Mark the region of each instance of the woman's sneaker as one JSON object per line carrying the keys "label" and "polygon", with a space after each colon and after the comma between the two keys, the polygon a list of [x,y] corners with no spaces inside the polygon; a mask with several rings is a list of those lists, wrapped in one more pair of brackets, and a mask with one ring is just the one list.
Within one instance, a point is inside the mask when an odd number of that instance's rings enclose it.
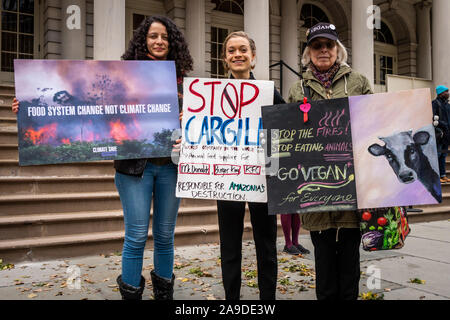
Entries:
{"label": "woman's sneaker", "polygon": [[303,245],[297,244],[299,245],[294,245],[300,252],[302,254],[310,254],[310,251],[302,246]]}
{"label": "woman's sneaker", "polygon": [[297,247],[293,245],[291,247],[287,247],[285,244],[283,252],[285,252],[293,255],[297,255],[301,254],[301,253]]}

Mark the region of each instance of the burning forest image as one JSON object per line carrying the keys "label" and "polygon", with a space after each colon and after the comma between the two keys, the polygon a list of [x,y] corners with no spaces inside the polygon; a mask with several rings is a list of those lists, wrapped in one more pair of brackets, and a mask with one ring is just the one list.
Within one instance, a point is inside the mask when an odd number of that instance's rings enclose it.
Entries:
{"label": "burning forest image", "polygon": [[174,62],[128,61],[15,60],[16,93],[20,103],[18,118],[19,146],[19,165],[29,165],[121,159],[164,157],[170,156],[172,145],[172,132],[179,127],[179,111]]}

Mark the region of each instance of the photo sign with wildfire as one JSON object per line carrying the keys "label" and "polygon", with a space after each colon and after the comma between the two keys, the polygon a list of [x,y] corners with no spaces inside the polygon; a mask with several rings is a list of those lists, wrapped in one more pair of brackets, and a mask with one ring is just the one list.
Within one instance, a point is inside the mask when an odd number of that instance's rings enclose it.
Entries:
{"label": "photo sign with wildfire", "polygon": [[180,127],[176,74],[174,61],[115,61],[49,60],[15,60],[15,80],[16,96],[20,103],[18,117],[19,165],[32,165],[95,161],[100,160],[169,157],[172,149],[172,132]]}
{"label": "photo sign with wildfire", "polygon": [[310,102],[308,104],[298,103],[262,107],[263,127],[269,134],[266,153],[279,161],[278,169],[269,173],[267,179],[269,214],[335,211],[415,205],[436,204],[442,202],[442,195],[439,177],[435,136],[432,121],[431,97],[429,89],[416,89],[391,93],[384,93]]}
{"label": "photo sign with wildfire", "polygon": [[261,202],[267,202],[267,197],[265,170],[265,158],[260,137],[262,130],[261,105],[273,104],[274,83],[270,81],[211,79],[185,78],[184,85],[182,136],[182,145],[180,154],[177,186],[176,193],[177,197],[190,198]]}

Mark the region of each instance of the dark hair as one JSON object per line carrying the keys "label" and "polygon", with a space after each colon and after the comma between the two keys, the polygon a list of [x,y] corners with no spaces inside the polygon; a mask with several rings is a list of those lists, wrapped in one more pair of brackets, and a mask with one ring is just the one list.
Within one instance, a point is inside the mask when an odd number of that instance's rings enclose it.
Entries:
{"label": "dark hair", "polygon": [[153,22],[159,22],[165,26],[168,34],[169,52],[166,60],[174,60],[175,62],[177,72],[177,76],[183,76],[188,72],[192,70],[193,60],[189,52],[187,43],[183,35],[174,22],[167,17],[155,15],[145,18],[138,28],[136,30],[132,38],[129,43],[128,48],[121,58],[124,60],[144,60],[148,59],[147,53],[149,53],[146,40],[148,31]]}

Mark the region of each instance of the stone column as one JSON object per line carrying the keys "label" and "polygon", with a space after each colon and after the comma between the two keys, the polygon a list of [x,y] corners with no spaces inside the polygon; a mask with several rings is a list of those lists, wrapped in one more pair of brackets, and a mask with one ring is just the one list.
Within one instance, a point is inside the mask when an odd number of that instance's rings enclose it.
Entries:
{"label": "stone column", "polygon": [[369,80],[373,89],[374,85],[374,50],[373,29],[369,28],[368,22],[370,17],[370,13],[367,13],[368,8],[373,5],[372,0],[352,0],[352,68],[356,71],[366,76]]}
{"label": "stone column", "polygon": [[433,17],[432,26],[432,41],[433,75],[433,79],[435,86],[440,85],[444,85],[450,88],[450,44],[448,40],[450,33],[450,21],[449,17],[450,9],[450,1],[446,0],[433,0],[432,7],[432,13]]}
{"label": "stone column", "polygon": [[94,0],[94,60],[119,60],[125,49],[125,0]]}
{"label": "stone column", "polygon": [[418,77],[426,79],[432,79],[432,64],[431,35],[431,18],[430,14],[431,10],[431,4],[428,2],[422,2],[415,5],[416,8],[417,24],[416,28],[418,36],[417,61],[417,73]]}
{"label": "stone column", "polygon": [[[297,0],[283,0],[281,3],[281,59],[293,69],[298,72],[299,43],[297,30],[299,17],[297,9]],[[282,79],[283,83],[283,90],[282,94],[286,99],[288,96],[289,90],[293,84],[298,80],[299,77],[286,68],[283,68],[283,75]]]}
{"label": "stone column", "polygon": [[257,54],[256,63],[256,67],[253,72],[257,80],[270,80],[270,74],[269,70],[270,60],[270,53],[269,49],[270,43],[269,10],[269,0],[245,0],[244,5],[244,29],[256,43]]}
{"label": "stone column", "polygon": [[186,3],[186,27],[185,36],[189,46],[190,53],[194,60],[193,71],[190,72],[189,76],[202,77],[206,77],[206,28],[205,5],[205,0],[188,0]]}
{"label": "stone column", "polygon": [[61,59],[84,60],[86,57],[86,0],[62,0],[61,3]]}

